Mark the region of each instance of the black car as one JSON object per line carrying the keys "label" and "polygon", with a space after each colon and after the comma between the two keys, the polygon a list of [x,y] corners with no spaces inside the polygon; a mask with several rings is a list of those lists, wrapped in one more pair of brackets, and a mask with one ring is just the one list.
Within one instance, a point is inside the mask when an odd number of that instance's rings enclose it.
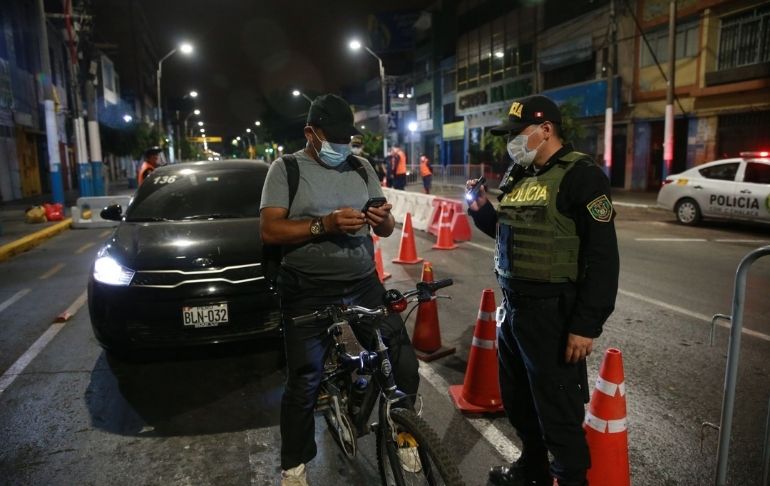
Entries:
{"label": "black car", "polygon": [[102,218],[122,221],[100,250],[93,266],[88,285],[89,312],[95,336],[104,347],[113,351],[214,343],[253,338],[260,335],[277,336],[280,328],[279,299],[264,274],[261,263],[262,251],[259,224],[259,204],[268,165],[261,162],[241,160],[185,163],[158,168],[141,184],[124,215],[118,205],[102,209]]}

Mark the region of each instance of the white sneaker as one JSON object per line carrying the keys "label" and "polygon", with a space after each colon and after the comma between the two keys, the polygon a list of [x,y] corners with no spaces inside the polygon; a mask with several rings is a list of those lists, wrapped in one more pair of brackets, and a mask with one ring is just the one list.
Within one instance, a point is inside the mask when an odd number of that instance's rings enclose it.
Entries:
{"label": "white sneaker", "polygon": [[398,450],[397,450],[402,468],[406,471],[412,473],[419,473],[422,469],[421,463],[417,447],[417,443],[413,436],[405,431],[398,434]]}
{"label": "white sneaker", "polygon": [[281,486],[309,486],[306,475],[305,463],[288,470],[282,470],[281,475]]}

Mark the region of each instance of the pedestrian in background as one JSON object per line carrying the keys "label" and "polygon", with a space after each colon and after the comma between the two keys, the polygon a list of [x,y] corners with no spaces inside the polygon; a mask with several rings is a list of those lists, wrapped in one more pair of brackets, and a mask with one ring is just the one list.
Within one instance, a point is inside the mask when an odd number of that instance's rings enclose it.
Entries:
{"label": "pedestrian in background", "polygon": [[[552,485],[554,476],[560,486],[584,486],[591,458],[582,426],[588,394],[586,358],[592,352],[594,339],[601,334],[603,325],[614,309],[618,285],[619,259],[609,181],[590,156],[574,151],[570,145],[562,142],[560,111],[553,101],[543,96],[533,96],[512,103],[508,122],[491,130],[493,135],[506,136],[508,152],[514,163],[524,170],[518,177],[504,177],[499,208],[495,210],[483,186],[468,210],[478,228],[496,240],[495,271],[504,296],[498,331],[499,376],[502,399],[506,413],[522,442],[522,454],[512,465],[492,467],[488,475],[493,485]],[[466,183],[469,190],[478,182],[473,180]],[[554,461],[549,465],[549,451]]]}
{"label": "pedestrian in background", "polygon": [[395,189],[404,190],[406,185],[407,173],[407,156],[400,146],[394,145],[390,154],[393,156],[393,167],[394,175],[393,186]]}
{"label": "pedestrian in background", "polygon": [[420,158],[420,174],[422,178],[423,186],[425,194],[430,194],[430,192],[432,181],[432,173],[433,175],[430,159],[423,153]]}

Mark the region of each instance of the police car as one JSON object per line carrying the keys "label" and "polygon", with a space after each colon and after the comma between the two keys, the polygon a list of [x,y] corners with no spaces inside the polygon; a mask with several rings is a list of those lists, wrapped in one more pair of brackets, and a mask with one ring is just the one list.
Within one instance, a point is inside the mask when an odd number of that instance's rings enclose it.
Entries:
{"label": "police car", "polygon": [[720,218],[746,220],[770,223],[770,152],[742,152],[740,158],[723,159],[701,165],[678,174],[669,176],[664,180],[657,199],[658,206],[674,211],[678,221],[685,225],[694,225],[700,222],[702,218]]}

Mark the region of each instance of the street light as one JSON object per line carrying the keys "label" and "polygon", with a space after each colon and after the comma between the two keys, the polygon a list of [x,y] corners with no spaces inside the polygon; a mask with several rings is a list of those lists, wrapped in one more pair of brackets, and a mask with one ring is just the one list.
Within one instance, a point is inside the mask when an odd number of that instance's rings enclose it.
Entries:
{"label": "street light", "polygon": [[292,95],[295,97],[303,96],[308,102],[312,104],[312,99],[302,92],[296,89],[292,91]]}
{"label": "street light", "polygon": [[261,126],[261,122],[259,121],[255,121],[255,126]]}
{"label": "street light", "polygon": [[199,121],[198,124],[198,126],[202,127],[203,125],[204,127],[204,123],[203,121]]}
{"label": "street light", "polygon": [[195,109],[193,112],[194,115],[199,116],[201,112],[199,109]]}
{"label": "street light", "polygon": [[158,130],[161,143],[163,140],[163,129],[162,112],[161,91],[162,63],[178,51],[180,51],[186,55],[190,55],[193,51],[193,46],[190,44],[185,42],[170,51],[159,60],[157,72],[157,88]]}
{"label": "street light", "polygon": [[192,98],[197,98],[198,94],[198,92],[194,90],[189,92],[189,96]]}
{"label": "street light", "polygon": [[133,119],[131,115],[127,114],[126,113],[123,117],[124,122],[126,123],[130,123]]}
{"label": "street light", "polygon": [[[385,72],[382,59],[368,47],[364,45],[357,39],[354,39],[349,42],[349,48],[354,51],[358,51],[363,47],[367,52],[377,59],[379,65],[379,69],[381,84],[381,113],[383,116],[381,122],[383,124],[385,123],[386,107],[386,97],[385,93],[386,89]],[[387,138],[385,134],[386,129],[383,125],[383,155],[387,157]]]}

